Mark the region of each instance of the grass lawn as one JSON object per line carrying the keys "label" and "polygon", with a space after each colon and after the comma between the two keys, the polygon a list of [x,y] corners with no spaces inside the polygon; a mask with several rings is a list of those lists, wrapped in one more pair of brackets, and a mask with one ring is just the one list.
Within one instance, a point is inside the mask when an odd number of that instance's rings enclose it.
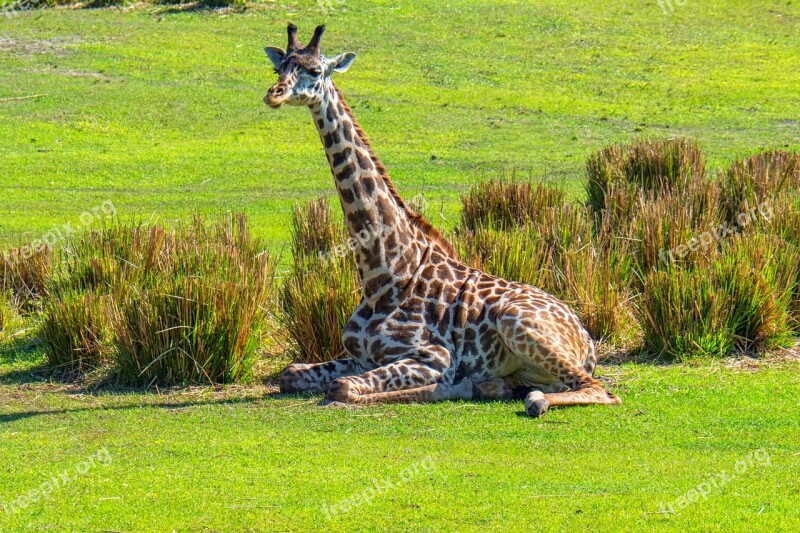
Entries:
{"label": "grass lawn", "polygon": [[[297,22],[304,40],[323,21],[329,25],[322,48],[332,54],[352,49],[360,56],[338,83],[404,196],[424,192],[446,226],[458,218],[459,194],[476,179],[509,171],[555,179],[579,198],[585,157],[611,142],[682,134],[700,140],[714,168],[764,147],[800,150],[800,2],[689,1],[666,15],[656,1],[439,2],[346,0],[326,15],[315,2],[266,2],[240,13],[221,11],[177,12],[155,8],[32,11],[0,20],[0,245],[32,239],[67,223],[78,228],[82,214],[110,200],[121,216],[173,220],[198,212],[244,211],[275,249],[286,244],[290,209],[296,201],[334,192],[330,174],[307,109],[269,109],[260,101],[274,78],[262,47],[285,44],[286,21]],[[519,402],[386,406],[354,410],[322,409],[311,398],[278,398],[264,385],[148,392],[84,389],[50,381],[26,325],[15,324],[0,337],[0,531],[114,531],[499,530],[800,530],[800,425],[798,421],[798,356],[747,363],[703,360],[690,365],[606,364],[598,372],[624,400],[622,407],[554,409],[542,420],[527,419]]]}
{"label": "grass lawn", "polygon": [[800,147],[800,43],[798,2],[689,1],[666,16],[655,1],[619,0],[585,5],[569,0],[541,2],[410,1],[398,2],[346,0],[326,16],[315,2],[269,2],[240,14],[205,12],[172,13],[152,8],[37,11],[0,19],[0,98],[45,95],[27,100],[0,101],[0,212],[0,238],[15,241],[69,222],[78,226],[80,214],[110,199],[124,216],[154,216],[168,220],[196,211],[246,210],[276,247],[288,237],[287,219],[294,201],[334,192],[329,170],[307,109],[271,110],[260,101],[275,78],[263,49],[266,44],[284,46],[286,20],[297,22],[305,41],[320,21],[329,24],[322,48],[332,54],[351,49],[360,55],[350,70],[337,81],[404,196],[425,192],[450,222],[456,219],[459,194],[477,178],[497,175],[508,169],[555,179],[579,195],[585,157],[608,143],[646,136],[686,135],[701,141],[714,168],[762,147]]}
{"label": "grass lawn", "polygon": [[746,368],[715,364],[660,366],[640,365],[604,366],[599,372],[625,400],[623,406],[554,409],[542,420],[527,419],[520,402],[384,406],[349,411],[317,407],[312,399],[273,398],[266,388],[194,389],[155,394],[101,392],[94,394],[60,385],[35,383],[35,353],[14,364],[0,364],[0,506],[64,472],[72,479],[54,488],[47,498],[0,518],[1,530],[112,531],[170,531],[443,530],[478,531],[679,529],[686,531],[776,530],[796,531],[800,524],[800,429],[797,418],[800,363],[794,361]]}

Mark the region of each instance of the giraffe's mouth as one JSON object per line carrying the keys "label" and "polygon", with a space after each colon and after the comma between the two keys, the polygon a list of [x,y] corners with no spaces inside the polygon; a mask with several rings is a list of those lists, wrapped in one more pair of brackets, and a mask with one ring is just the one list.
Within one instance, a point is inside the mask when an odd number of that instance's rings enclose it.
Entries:
{"label": "giraffe's mouth", "polygon": [[269,107],[273,109],[277,109],[282,106],[286,99],[281,97],[276,98],[272,93],[268,93],[263,100]]}

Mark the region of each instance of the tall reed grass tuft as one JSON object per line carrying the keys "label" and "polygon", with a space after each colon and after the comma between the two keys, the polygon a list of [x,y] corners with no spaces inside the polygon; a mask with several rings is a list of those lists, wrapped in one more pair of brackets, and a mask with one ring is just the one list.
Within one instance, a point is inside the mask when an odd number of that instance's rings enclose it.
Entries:
{"label": "tall reed grass tuft", "polygon": [[675,192],[685,189],[692,181],[703,177],[705,172],[705,158],[698,144],[686,139],[679,138],[666,140],[642,140],[629,145],[612,145],[589,157],[586,164],[587,179],[585,185],[589,204],[596,212],[617,207],[607,197],[612,189],[621,189],[628,193],[639,190],[646,192],[654,191]]}
{"label": "tall reed grass tuft", "polygon": [[273,302],[275,262],[257,239],[253,239],[244,215],[224,215],[210,224],[195,216],[191,222],[168,228],[163,226],[115,222],[77,237],[60,250],[45,302],[42,335],[51,365],[78,371],[86,371],[105,365],[114,369],[124,382],[138,385],[186,383],[225,383],[249,380],[258,348],[258,339],[265,326]]}
{"label": "tall reed grass tuft", "polygon": [[39,308],[42,298],[46,292],[46,287],[52,271],[52,254],[49,247],[33,247],[29,245],[10,249],[3,253],[0,275],[0,291],[10,293],[14,304],[24,311],[31,311]]}
{"label": "tall reed grass tuft", "polygon": [[785,193],[796,193],[800,188],[800,154],[776,150],[765,151],[743,159],[737,160],[721,173],[718,179],[720,183],[722,208],[725,218],[733,224],[739,214],[748,212],[763,205],[767,208]]}
{"label": "tall reed grass tuft", "polygon": [[540,212],[546,208],[563,206],[568,202],[565,192],[546,184],[527,181],[517,181],[509,177],[500,179],[482,181],[470,188],[461,200],[462,206],[461,225],[465,230],[474,231],[480,228],[489,228],[506,230],[527,225],[534,221]]}
{"label": "tall reed grass tuft", "polygon": [[282,309],[283,323],[292,342],[287,348],[295,361],[312,363],[336,359],[346,354],[341,338],[344,326],[361,299],[361,290],[353,255],[346,245],[349,233],[341,222],[335,221],[326,198],[320,198],[295,207],[292,219],[292,265],[282,289]]}
{"label": "tall reed grass tuft", "polygon": [[110,337],[106,312],[107,296],[90,291],[54,290],[44,303],[40,334],[49,366],[68,374],[85,373],[97,370],[108,364]]}

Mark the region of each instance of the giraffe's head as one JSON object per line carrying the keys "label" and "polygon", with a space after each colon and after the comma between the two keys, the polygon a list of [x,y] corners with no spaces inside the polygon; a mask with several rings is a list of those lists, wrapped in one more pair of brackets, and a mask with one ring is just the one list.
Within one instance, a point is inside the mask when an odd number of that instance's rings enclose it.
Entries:
{"label": "giraffe's head", "polygon": [[328,59],[319,50],[320,39],[325,29],[324,25],[317,27],[312,38],[304,48],[297,39],[297,27],[293,24],[288,24],[288,44],[286,50],[275,47],[267,47],[265,50],[274,67],[275,72],[279,77],[278,81],[270,88],[263,101],[273,108],[278,108],[283,104],[299,106],[303,105],[308,106],[321,102],[325,94],[325,81],[334,72],[345,72],[357,55],[349,52]]}

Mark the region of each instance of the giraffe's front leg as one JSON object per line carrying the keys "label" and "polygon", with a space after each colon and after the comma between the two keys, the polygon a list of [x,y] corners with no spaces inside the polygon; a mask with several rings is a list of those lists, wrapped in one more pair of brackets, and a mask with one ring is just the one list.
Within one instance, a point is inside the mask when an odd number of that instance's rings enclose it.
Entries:
{"label": "giraffe's front leg", "polygon": [[315,364],[305,364],[299,363],[291,364],[282,371],[280,378],[280,392],[285,394],[298,393],[319,393],[326,392],[334,380],[341,377],[356,374],[363,370],[353,359],[345,358],[337,360]]}
{"label": "giraffe's front leg", "polygon": [[431,402],[444,400],[471,399],[473,395],[473,386],[471,380],[466,379],[456,385],[447,384],[438,382],[442,372],[435,368],[412,359],[406,359],[383,366],[362,374],[336,379],[331,385],[326,398],[328,402],[338,402],[364,404],[387,403]]}

